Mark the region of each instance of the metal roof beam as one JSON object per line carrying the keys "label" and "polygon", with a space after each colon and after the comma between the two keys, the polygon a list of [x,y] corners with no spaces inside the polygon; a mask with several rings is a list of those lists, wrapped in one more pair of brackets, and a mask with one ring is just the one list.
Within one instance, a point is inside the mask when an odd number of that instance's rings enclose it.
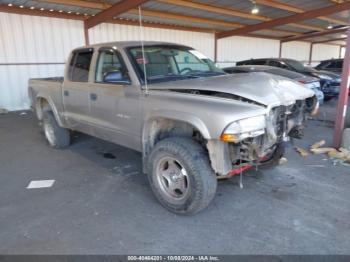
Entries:
{"label": "metal roof beam", "polygon": [[316,37],[333,34],[346,32],[349,29],[345,28],[341,28],[337,29],[333,29],[320,32],[311,33],[305,34],[299,35],[301,36],[290,37],[283,39],[280,41],[285,42],[296,41],[311,38]]}
{"label": "metal roof beam", "polygon": [[136,7],[148,1],[149,0],[132,0],[134,1],[127,0],[123,0],[113,5],[102,11],[93,17],[91,17],[86,20],[85,19],[85,24],[88,29],[102,23],[114,18],[115,17],[128,11],[131,9]]}
{"label": "metal roof beam", "polygon": [[[241,27],[246,26],[243,24],[222,20],[200,17],[191,16],[183,15],[177,13],[173,13],[161,11],[157,11],[146,9],[142,9],[142,16],[158,17],[156,18],[170,19],[183,21],[187,21],[197,23],[203,23],[222,26],[229,27]],[[301,35],[301,33],[298,33],[284,30],[272,29],[270,30],[264,30],[267,31],[288,35]],[[129,13],[134,14],[138,14],[138,10],[137,9],[133,9],[128,12]]]}
{"label": "metal roof beam", "polygon": [[[205,11],[210,12],[244,18],[254,20],[265,21],[269,21],[272,19],[271,18],[264,16],[243,12],[242,11],[227,7],[220,7],[212,5],[195,2],[190,1],[186,0],[156,0],[159,2],[184,7],[201,10]],[[291,26],[304,29],[316,31],[320,31],[324,29],[323,28],[315,26],[308,25],[296,23],[291,23],[290,26]]]}
{"label": "metal roof beam", "polygon": [[72,14],[57,12],[52,12],[45,10],[34,9],[15,7],[17,6],[11,6],[11,7],[7,5],[2,4],[4,5],[0,5],[0,12],[11,13],[23,15],[40,16],[45,17],[49,17],[66,19],[79,20],[83,20],[85,19],[84,15],[80,15]]}
{"label": "metal roof beam", "polygon": [[269,21],[264,22],[257,24],[246,26],[242,28],[232,30],[223,32],[222,33],[218,33],[217,37],[222,38],[237,35],[245,35],[248,33],[265,29],[269,29],[274,27],[288,24],[317,17],[331,14],[339,12],[350,9],[350,2],[345,2],[343,3],[329,6],[321,8],[308,11],[301,13],[279,18]]}
{"label": "metal roof beam", "polygon": [[[217,32],[214,29],[188,26],[174,25],[162,23],[150,22],[143,21],[142,24],[145,27],[157,28],[166,29],[178,30],[196,32],[213,33]],[[113,19],[106,22],[108,23],[117,24],[130,25],[139,26],[139,22],[137,21],[121,19]]]}
{"label": "metal roof beam", "polygon": [[[244,24],[222,20],[205,18],[203,17],[191,16],[174,13],[146,9],[142,9],[142,15],[147,16],[160,18],[167,19],[171,19],[183,21],[187,21],[197,23],[204,23],[214,25],[224,26],[232,28],[245,26]],[[78,0],[39,0],[42,2],[47,2],[57,4],[68,5],[85,8],[91,8],[99,10],[103,10],[107,8],[111,7],[111,5],[106,3],[95,2]],[[267,29],[266,32],[276,33],[286,35],[297,36],[302,34],[297,32],[292,31],[273,29]],[[126,13],[138,14],[138,9],[131,9]],[[313,27],[305,26],[305,29],[314,30],[316,29]],[[281,37],[271,36],[266,36],[274,39],[278,39]],[[191,1],[186,3],[192,3]],[[250,34],[251,36],[254,34]]]}
{"label": "metal roof beam", "polygon": [[39,2],[57,4],[66,5],[71,6],[88,8],[101,10],[104,9],[111,7],[112,5],[107,3],[101,2],[95,2],[80,0],[36,0]]}
{"label": "metal roof beam", "polygon": [[[283,10],[295,13],[302,13],[306,11],[302,9],[289,4],[282,3],[278,1],[274,0],[253,0],[257,3],[262,5],[267,6],[274,8]],[[345,25],[348,23],[345,21],[340,20],[331,18],[330,17],[320,16],[322,17],[317,17],[317,19],[323,20],[334,24]]]}
{"label": "metal roof beam", "polygon": [[326,39],[328,40],[316,41],[312,42],[312,44],[317,44],[330,42],[339,41],[343,41],[347,39],[346,37],[342,37],[342,38]]}

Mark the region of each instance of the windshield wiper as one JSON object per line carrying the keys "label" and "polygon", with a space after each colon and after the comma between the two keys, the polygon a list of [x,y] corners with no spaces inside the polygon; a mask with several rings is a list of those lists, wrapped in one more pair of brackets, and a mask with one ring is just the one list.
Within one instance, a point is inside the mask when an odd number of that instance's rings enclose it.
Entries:
{"label": "windshield wiper", "polygon": [[153,81],[151,80],[156,81],[158,80],[159,81],[170,79],[173,80],[178,80],[192,78],[198,78],[198,76],[190,75],[160,75],[158,76],[154,76],[148,77],[148,80]]}
{"label": "windshield wiper", "polygon": [[211,71],[198,71],[194,72],[186,74],[186,76],[194,76],[198,77],[213,76],[223,75],[226,73]]}

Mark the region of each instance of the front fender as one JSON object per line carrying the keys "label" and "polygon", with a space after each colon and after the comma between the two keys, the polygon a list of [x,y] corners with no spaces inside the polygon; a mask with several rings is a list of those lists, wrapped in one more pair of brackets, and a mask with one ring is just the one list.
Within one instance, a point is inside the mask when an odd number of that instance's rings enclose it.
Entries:
{"label": "front fender", "polygon": [[149,130],[151,123],[157,119],[167,119],[177,121],[184,122],[190,125],[191,125],[197,129],[205,139],[210,139],[211,137],[210,133],[207,127],[201,119],[191,113],[171,110],[172,111],[162,110],[155,110],[148,114],[145,118],[146,120],[143,127],[143,137],[146,135]]}

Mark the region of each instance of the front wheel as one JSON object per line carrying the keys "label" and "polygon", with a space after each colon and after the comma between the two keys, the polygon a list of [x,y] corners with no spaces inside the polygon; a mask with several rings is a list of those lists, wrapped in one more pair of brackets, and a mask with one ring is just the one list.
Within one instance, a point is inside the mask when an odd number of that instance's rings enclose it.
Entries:
{"label": "front wheel", "polygon": [[217,182],[216,176],[210,165],[209,159],[207,154],[203,147],[193,140],[188,138],[172,137],[160,141],[153,149],[148,159],[148,178],[152,189],[156,197],[163,206],[172,212],[183,215],[196,213],[207,207],[214,197],[216,192]]}

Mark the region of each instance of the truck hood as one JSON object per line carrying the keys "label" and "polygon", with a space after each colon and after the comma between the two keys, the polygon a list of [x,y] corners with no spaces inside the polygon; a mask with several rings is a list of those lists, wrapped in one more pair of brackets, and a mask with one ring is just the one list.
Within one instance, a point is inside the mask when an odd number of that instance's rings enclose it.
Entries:
{"label": "truck hood", "polygon": [[166,82],[149,85],[149,89],[162,90],[182,91],[189,90],[191,94],[202,91],[207,94],[216,93],[229,94],[267,106],[289,105],[293,103],[297,100],[302,100],[313,96],[314,92],[306,88],[295,81],[280,76],[259,72],[252,73],[228,75],[224,75],[211,77],[206,77],[194,79]]}

